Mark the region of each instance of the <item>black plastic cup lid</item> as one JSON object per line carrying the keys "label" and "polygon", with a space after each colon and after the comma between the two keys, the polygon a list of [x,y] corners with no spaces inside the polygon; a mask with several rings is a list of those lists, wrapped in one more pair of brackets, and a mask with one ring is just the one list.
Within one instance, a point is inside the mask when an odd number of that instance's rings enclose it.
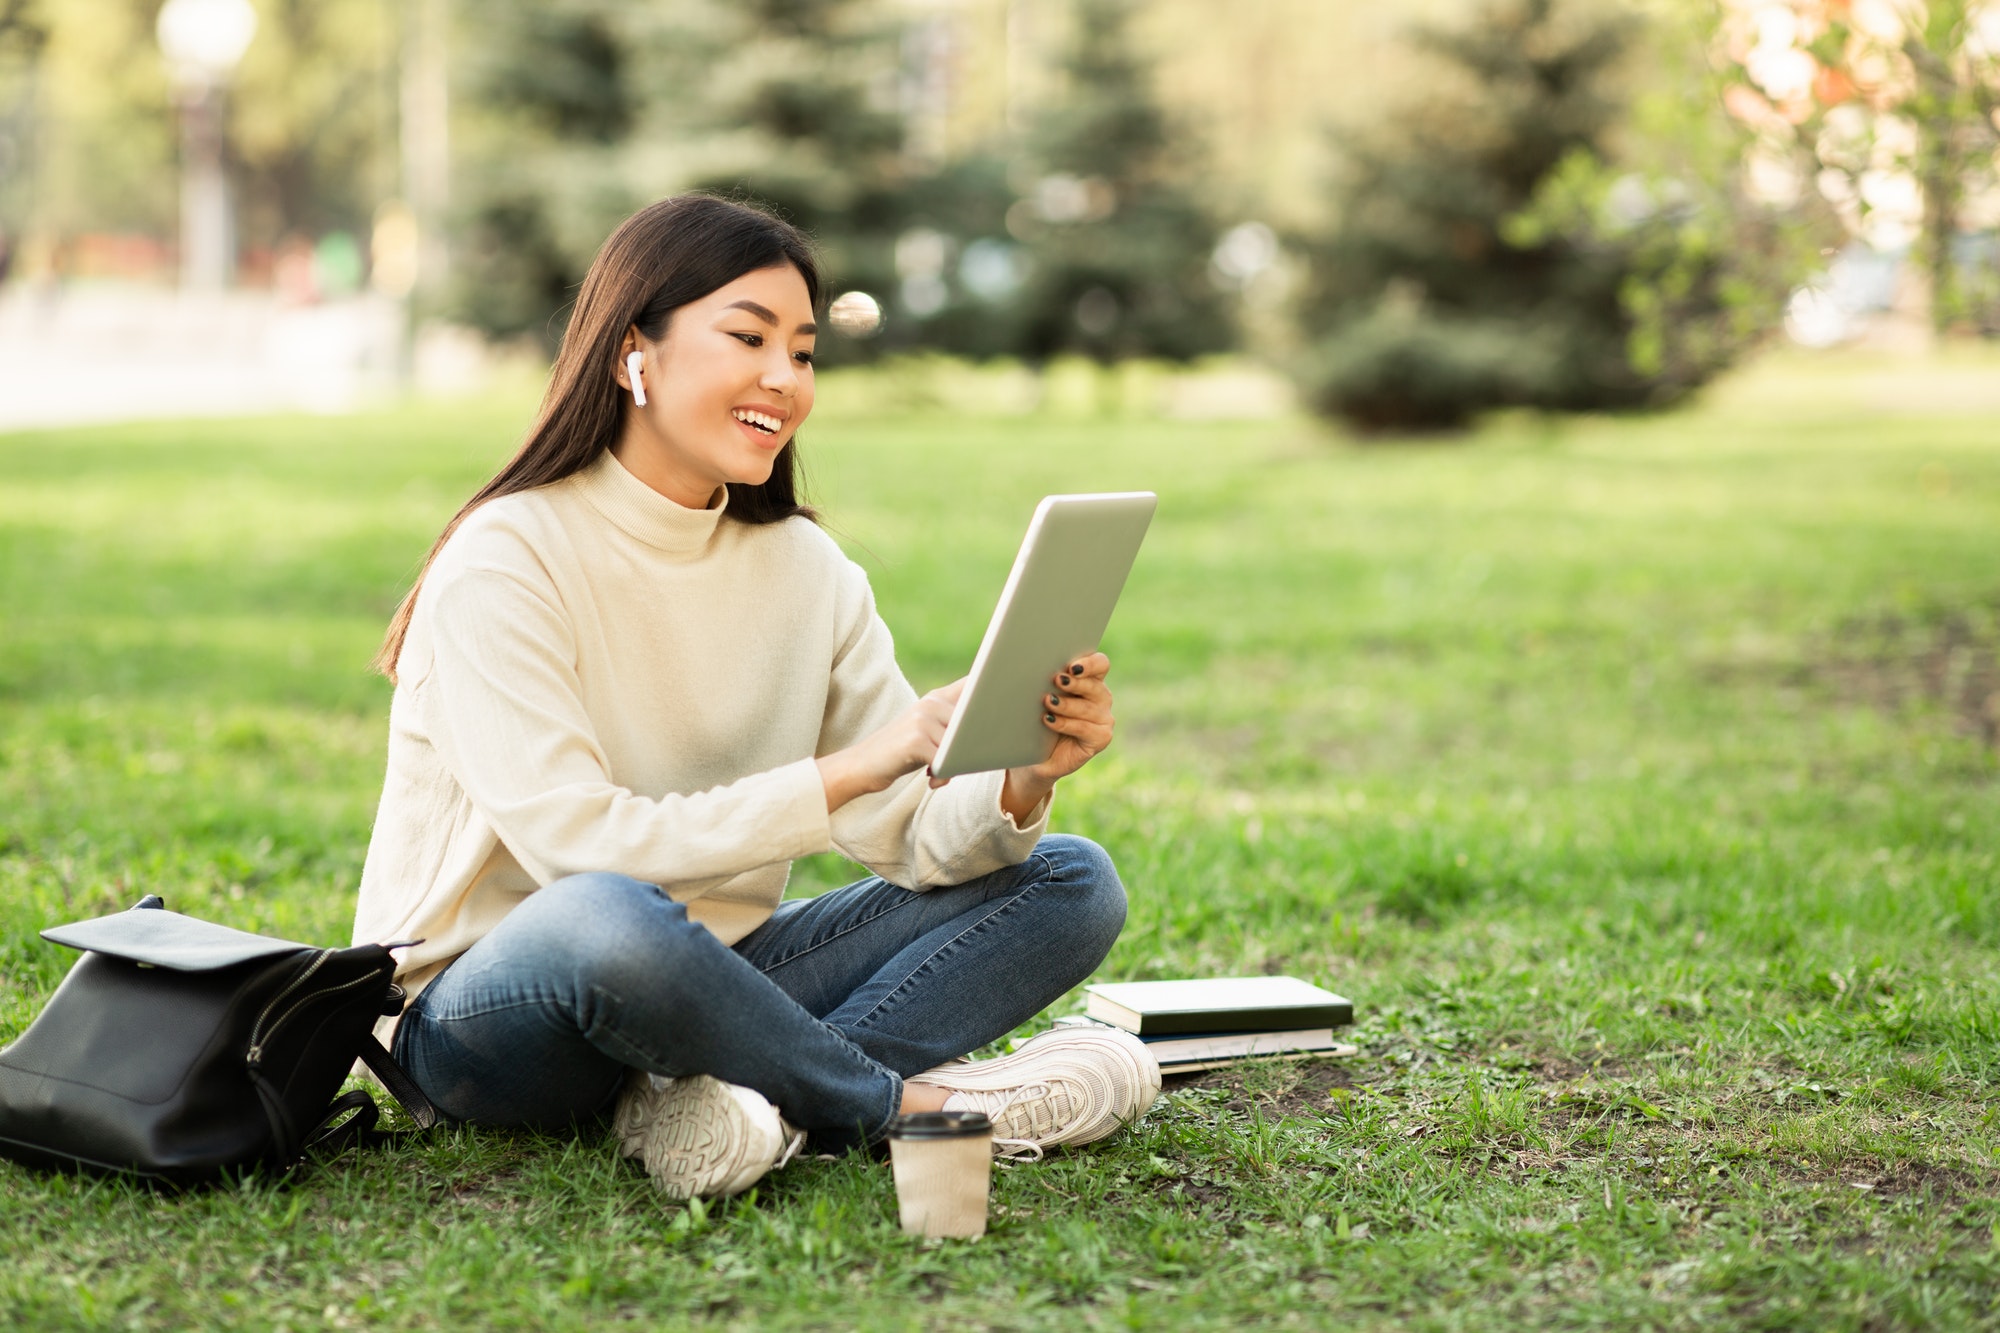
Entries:
{"label": "black plastic cup lid", "polygon": [[941,1111],[900,1114],[892,1121],[889,1131],[890,1138],[907,1140],[928,1139],[948,1139],[991,1136],[992,1124],[987,1114],[976,1111],[950,1112]]}

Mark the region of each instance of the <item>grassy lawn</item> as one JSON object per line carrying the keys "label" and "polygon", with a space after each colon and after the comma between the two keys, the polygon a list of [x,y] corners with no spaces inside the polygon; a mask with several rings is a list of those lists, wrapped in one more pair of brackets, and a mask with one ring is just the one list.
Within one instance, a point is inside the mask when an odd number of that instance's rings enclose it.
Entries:
{"label": "grassy lawn", "polygon": [[[1348,1062],[1237,1069],[1177,1087],[1125,1136],[997,1174],[993,1229],[981,1242],[922,1245],[898,1234],[889,1171],[861,1159],[795,1165],[735,1202],[670,1208],[604,1143],[464,1130],[312,1170],[297,1182],[171,1198],[0,1167],[0,1323],[21,1327],[588,1328],[611,1322],[869,1327],[1962,1327],[2000,1323],[2000,420],[1986,365],[1917,372],[1835,361],[1767,363],[1692,412],[1656,420],[1499,421],[1473,442],[1355,447],[1309,424],[885,415],[837,405],[808,429],[809,468],[834,530],[868,568],[911,677],[926,688],[965,669],[1034,500],[1046,491],[1153,487],[1163,504],[1111,634],[1122,739],[1058,795],[1057,824],[1107,845],[1131,890],[1132,916],[1105,978],[1288,970],[1355,998],[1361,1056]],[[400,589],[447,514],[512,446],[528,399],[362,417],[164,425],[0,436],[0,1041],[24,1026],[71,960],[35,931],[163,892],[169,906],[247,928],[344,943],[382,769],[387,690],[363,668]],[[795,893],[840,883],[852,868],[825,857],[795,870]]]}

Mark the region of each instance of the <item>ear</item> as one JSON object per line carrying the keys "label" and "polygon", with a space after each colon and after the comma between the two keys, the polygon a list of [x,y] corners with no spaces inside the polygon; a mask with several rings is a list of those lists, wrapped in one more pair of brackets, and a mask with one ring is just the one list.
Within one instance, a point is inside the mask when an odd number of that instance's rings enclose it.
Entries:
{"label": "ear", "polygon": [[620,387],[628,390],[632,387],[626,367],[629,354],[634,351],[645,351],[637,326],[628,326],[614,357],[614,379]]}

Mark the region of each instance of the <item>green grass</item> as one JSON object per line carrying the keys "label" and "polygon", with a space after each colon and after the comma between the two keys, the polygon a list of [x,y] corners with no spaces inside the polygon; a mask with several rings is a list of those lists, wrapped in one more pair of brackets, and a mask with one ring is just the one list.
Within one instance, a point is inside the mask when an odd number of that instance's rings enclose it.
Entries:
{"label": "green grass", "polygon": [[[464,1130],[314,1169],[297,1181],[171,1198],[0,1167],[0,1321],[25,1327],[589,1328],[606,1323],[885,1326],[1910,1328],[2000,1325],[2000,761],[2000,425],[1985,364],[1916,370],[1837,361],[1768,364],[1690,413],[1650,420],[1500,420],[1473,442],[1352,447],[1308,424],[829,413],[808,431],[815,492],[871,577],[912,678],[939,684],[967,664],[1034,499],[1049,491],[1153,487],[1163,504],[1110,636],[1121,740],[1058,795],[1057,825],[1102,841],[1122,865],[1133,913],[1104,977],[1288,970],[1354,997],[1362,1055],[1346,1063],[1248,1068],[1178,1088],[1132,1133],[997,1177],[993,1229],[979,1243],[919,1244],[897,1233],[889,1172],[862,1159],[795,1165],[736,1202],[673,1208],[604,1143]],[[302,938],[344,941],[383,762],[386,690],[363,669],[394,599],[445,516],[512,446],[527,400],[360,417],[166,425],[0,436],[0,1040],[25,1025],[69,962],[35,931],[162,891],[174,908]],[[840,882],[850,868],[824,857],[798,867],[795,892]]]}

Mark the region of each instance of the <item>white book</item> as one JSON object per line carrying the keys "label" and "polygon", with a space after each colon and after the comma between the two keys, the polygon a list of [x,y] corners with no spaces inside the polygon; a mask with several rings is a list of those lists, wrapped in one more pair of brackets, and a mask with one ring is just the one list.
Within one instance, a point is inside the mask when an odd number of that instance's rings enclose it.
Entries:
{"label": "white book", "polygon": [[1288,1032],[1272,1031],[1142,1039],[1161,1065],[1180,1061],[1230,1059],[1297,1052],[1306,1053],[1333,1049],[1338,1046],[1329,1027]]}
{"label": "white book", "polygon": [[[1312,1056],[1345,1057],[1357,1054],[1358,1047],[1336,1041],[1331,1028],[1141,1038],[1166,1073],[1192,1073],[1240,1060],[1265,1058],[1298,1059]],[[1114,1026],[1086,1016],[1072,1016],[1056,1020],[1057,1027],[1086,1026]]]}

